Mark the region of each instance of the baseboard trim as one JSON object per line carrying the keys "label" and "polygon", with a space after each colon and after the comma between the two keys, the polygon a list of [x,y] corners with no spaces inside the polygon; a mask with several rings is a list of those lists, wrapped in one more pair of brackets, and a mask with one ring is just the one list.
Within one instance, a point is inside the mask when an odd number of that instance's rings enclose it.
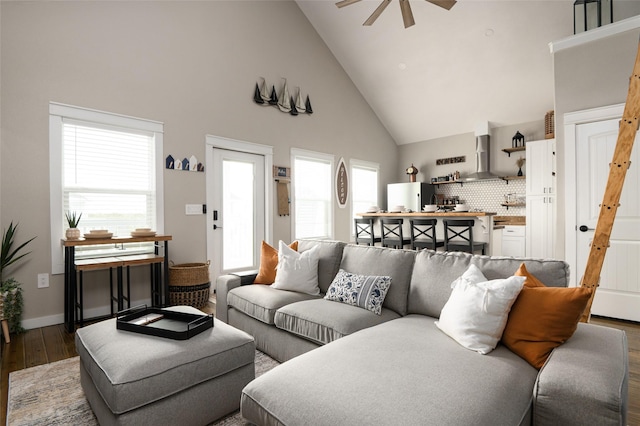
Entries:
{"label": "baseboard trim", "polygon": [[[64,313],[63,313],[23,320],[22,323],[22,327],[27,330],[65,323],[64,322]],[[85,309],[84,313],[84,317],[88,319],[89,318],[107,316],[111,313],[109,305],[105,305],[100,307]],[[147,305],[151,306],[151,298],[131,302],[131,306]]]}

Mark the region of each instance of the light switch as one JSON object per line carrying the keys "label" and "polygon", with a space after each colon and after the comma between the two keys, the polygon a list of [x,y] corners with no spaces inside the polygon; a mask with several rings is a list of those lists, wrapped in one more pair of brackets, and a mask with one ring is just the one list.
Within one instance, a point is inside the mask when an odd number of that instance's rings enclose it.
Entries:
{"label": "light switch", "polygon": [[185,207],[185,214],[188,215],[199,215],[203,214],[203,206],[200,204],[186,204]]}

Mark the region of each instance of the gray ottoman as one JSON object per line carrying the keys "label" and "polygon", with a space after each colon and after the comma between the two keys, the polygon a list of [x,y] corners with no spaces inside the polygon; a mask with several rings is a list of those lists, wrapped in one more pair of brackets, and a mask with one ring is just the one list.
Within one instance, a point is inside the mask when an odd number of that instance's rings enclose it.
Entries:
{"label": "gray ottoman", "polygon": [[[255,344],[251,336],[216,319],[213,327],[187,340],[175,340],[129,332],[116,329],[115,318],[78,329],[75,338],[76,348],[80,357],[81,383],[87,399],[101,425],[156,425],[163,424],[206,425],[238,409],[242,390],[255,376],[254,366]],[[173,309],[195,314],[202,313],[193,307],[174,307]]]}

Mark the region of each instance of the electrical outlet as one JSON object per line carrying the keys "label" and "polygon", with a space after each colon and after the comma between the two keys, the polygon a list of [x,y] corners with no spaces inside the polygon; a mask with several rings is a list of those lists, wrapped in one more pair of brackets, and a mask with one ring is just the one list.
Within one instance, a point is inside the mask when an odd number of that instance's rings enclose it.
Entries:
{"label": "electrical outlet", "polygon": [[37,283],[38,288],[48,288],[49,286],[49,274],[47,273],[41,273],[39,274],[38,275],[38,285]]}

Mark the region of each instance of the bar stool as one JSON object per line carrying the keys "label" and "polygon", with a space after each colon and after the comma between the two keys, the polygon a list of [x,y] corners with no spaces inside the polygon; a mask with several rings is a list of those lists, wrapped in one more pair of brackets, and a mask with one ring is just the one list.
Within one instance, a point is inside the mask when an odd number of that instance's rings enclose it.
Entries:
{"label": "bar stool", "polygon": [[445,244],[443,240],[437,240],[436,235],[436,229],[437,219],[410,219],[410,229],[411,233],[410,237],[411,247],[412,250],[417,250],[425,248],[435,250],[439,247],[444,247]]}
{"label": "bar stool", "polygon": [[120,291],[114,294],[113,287],[113,270],[116,269],[116,287],[120,290],[122,281],[122,261],[115,257],[107,257],[107,258],[79,260],[75,262],[75,268],[79,276],[77,292],[74,296],[75,301],[74,306],[78,313],[77,317],[80,326],[84,326],[84,308],[83,301],[84,297],[83,286],[83,276],[84,271],[93,271],[103,269],[109,269],[110,308],[110,315],[114,316],[114,301],[117,305],[120,298]]}
{"label": "bar stool", "polygon": [[461,251],[471,253],[473,253],[478,250],[481,250],[482,254],[485,254],[486,243],[482,242],[474,242],[473,237],[473,228],[476,220],[443,220],[445,237],[445,251]]}
{"label": "bar stool", "polygon": [[402,228],[403,222],[403,218],[380,218],[381,228],[381,243],[383,247],[390,247],[402,249],[406,245],[410,244],[412,240],[403,238],[403,232]]}
{"label": "bar stool", "polygon": [[355,238],[356,244],[364,243],[370,246],[374,246],[376,242],[382,242],[380,237],[375,238],[374,232],[373,219],[369,218],[364,218],[358,219],[354,219],[355,225]]}

